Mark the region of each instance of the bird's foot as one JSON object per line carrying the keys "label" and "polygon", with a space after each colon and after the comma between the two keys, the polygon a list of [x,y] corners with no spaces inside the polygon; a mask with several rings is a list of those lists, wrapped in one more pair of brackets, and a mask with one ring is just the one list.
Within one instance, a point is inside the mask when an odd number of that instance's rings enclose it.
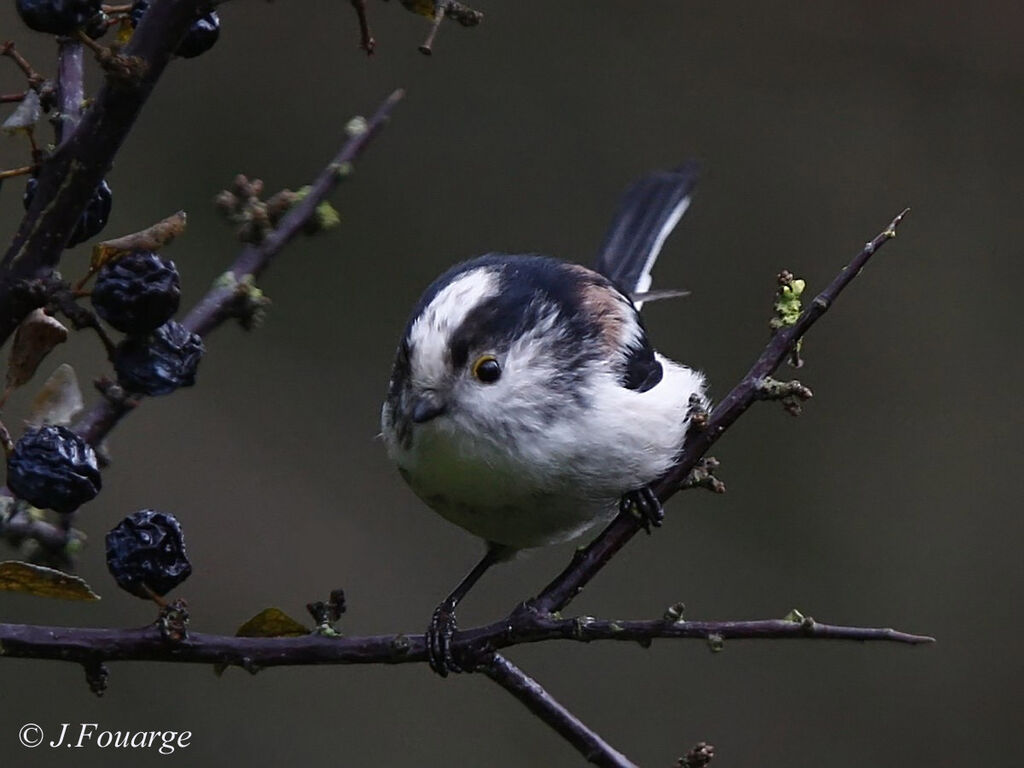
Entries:
{"label": "bird's foot", "polygon": [[460,673],[465,670],[455,661],[452,651],[452,641],[457,628],[456,616],[453,609],[448,608],[445,604],[441,604],[434,612],[429,626],[425,634],[425,638],[429,665],[432,670],[442,677],[447,677],[450,672]]}
{"label": "bird's foot", "polygon": [[620,502],[620,512],[628,512],[638,518],[640,524],[649,535],[652,527],[660,527],[664,518],[664,510],[654,491],[648,486],[624,494]]}

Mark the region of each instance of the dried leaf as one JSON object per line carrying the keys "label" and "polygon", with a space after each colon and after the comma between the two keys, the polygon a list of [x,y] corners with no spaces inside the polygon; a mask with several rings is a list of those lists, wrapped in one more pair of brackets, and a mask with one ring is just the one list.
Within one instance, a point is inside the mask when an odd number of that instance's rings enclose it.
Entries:
{"label": "dried leaf", "polygon": [[30,131],[39,120],[42,113],[39,94],[35,90],[29,89],[18,106],[2,125],[2,130],[6,133],[12,135],[24,131]]}
{"label": "dried leaf", "polygon": [[93,247],[91,265],[93,271],[100,269],[104,264],[134,251],[156,251],[168,244],[185,231],[187,217],[185,211],[179,211],[174,214],[141,231],[98,243]]}
{"label": "dried leaf", "polygon": [[55,346],[67,340],[68,330],[59,321],[45,313],[40,307],[30,313],[17,328],[9,357],[6,378],[7,386],[11,388],[20,387],[31,379],[41,362]]}
{"label": "dried leaf", "polygon": [[82,578],[51,568],[19,561],[0,561],[0,590],[22,592],[38,596],[71,600],[93,601],[101,599]]}
{"label": "dried leaf", "polygon": [[66,363],[60,365],[47,380],[33,400],[26,422],[31,426],[54,425],[67,426],[85,405],[74,368]]}
{"label": "dried leaf", "polygon": [[237,629],[236,636],[243,637],[291,637],[308,635],[310,630],[277,608],[271,607],[265,609],[247,621]]}

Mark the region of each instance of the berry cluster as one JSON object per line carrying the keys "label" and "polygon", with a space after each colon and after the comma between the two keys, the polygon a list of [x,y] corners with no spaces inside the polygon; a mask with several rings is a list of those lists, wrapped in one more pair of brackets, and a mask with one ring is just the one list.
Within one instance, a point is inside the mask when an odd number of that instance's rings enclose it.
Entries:
{"label": "berry cluster", "polygon": [[100,269],[92,295],[92,303],[98,315],[116,329],[126,334],[126,338],[116,347],[113,360],[119,383],[129,392],[153,396],[169,394],[180,387],[192,386],[204,348],[200,337],[172,319],[180,303],[180,277],[173,262],[163,260],[155,252],[135,251],[108,262]]}
{"label": "berry cluster", "polygon": [[[219,15],[214,11],[209,11],[198,16],[188,30],[175,52],[178,57],[191,58],[198,56],[212,48],[219,38],[220,26]],[[135,0],[130,11],[130,21],[133,28],[137,27],[150,4],[147,0]]]}
{"label": "berry cluster", "polygon": [[[106,225],[112,206],[112,191],[104,179],[96,189],[93,196],[82,213],[71,234],[66,247],[72,247],[99,234]],[[28,180],[23,197],[23,204],[27,211],[34,197],[39,180],[33,176]]]}
{"label": "berry cluster", "polygon": [[16,0],[16,8],[21,18],[28,27],[39,32],[57,35],[70,35],[90,22],[93,18],[101,13],[101,0]]}
{"label": "berry cluster", "polygon": [[101,477],[96,455],[91,446],[74,432],[64,426],[45,426],[27,430],[18,441],[7,460],[7,485],[13,494],[37,507],[51,509],[64,514],[70,513],[96,496],[101,489]]}
{"label": "berry cluster", "polygon": [[181,525],[173,515],[145,508],[127,516],[106,535],[106,556],[108,569],[120,587],[126,591],[141,598],[151,598],[153,594],[162,597],[191,575],[192,567],[187,557]]}

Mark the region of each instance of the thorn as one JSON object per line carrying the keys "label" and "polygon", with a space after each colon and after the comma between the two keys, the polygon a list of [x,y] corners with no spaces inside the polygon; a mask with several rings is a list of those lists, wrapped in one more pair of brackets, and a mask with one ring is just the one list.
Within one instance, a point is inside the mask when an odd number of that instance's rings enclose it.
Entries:
{"label": "thorn", "polygon": [[714,758],[715,750],[714,746],[706,742],[699,742],[686,755],[678,760],[678,768],[705,768],[711,761]]}
{"label": "thorn", "polygon": [[90,691],[98,697],[102,697],[107,688],[109,676],[109,671],[104,663],[97,661],[83,662],[83,666]]}
{"label": "thorn", "polygon": [[684,621],[685,605],[683,602],[677,602],[667,608],[664,613],[663,616],[664,621],[668,623],[678,623]]}
{"label": "thorn", "polygon": [[687,416],[689,424],[689,428],[698,431],[702,431],[707,426],[709,415],[704,398],[700,395],[694,394],[689,398]]}

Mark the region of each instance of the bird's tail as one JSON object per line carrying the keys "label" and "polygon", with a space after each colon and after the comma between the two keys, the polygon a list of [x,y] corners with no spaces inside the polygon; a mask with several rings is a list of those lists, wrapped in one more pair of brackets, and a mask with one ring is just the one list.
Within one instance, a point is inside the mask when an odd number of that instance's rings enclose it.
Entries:
{"label": "bird's tail", "polygon": [[699,169],[696,162],[688,161],[677,169],[654,172],[643,177],[629,186],[623,196],[594,263],[594,269],[608,278],[623,292],[636,298],[638,305],[651,286],[651,271],[663,244],[689,205]]}

